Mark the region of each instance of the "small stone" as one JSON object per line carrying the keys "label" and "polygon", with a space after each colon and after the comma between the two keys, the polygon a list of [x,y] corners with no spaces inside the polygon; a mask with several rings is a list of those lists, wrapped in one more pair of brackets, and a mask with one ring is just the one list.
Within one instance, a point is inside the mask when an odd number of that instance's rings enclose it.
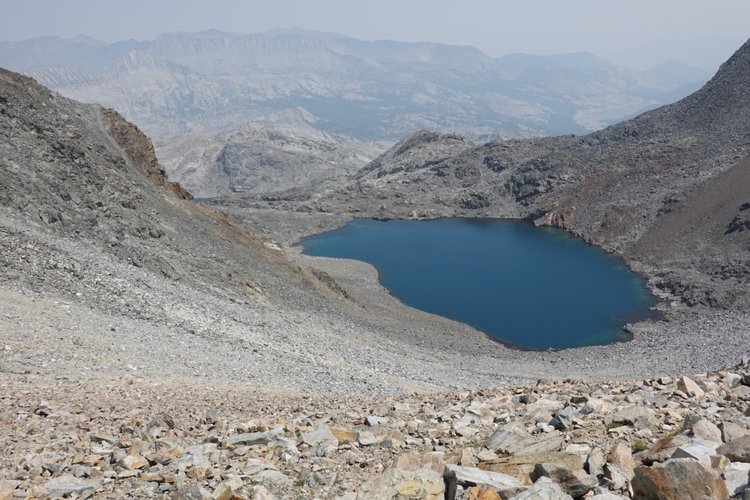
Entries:
{"label": "small stone", "polygon": [[390,419],[386,417],[382,417],[371,415],[366,417],[365,421],[368,426],[376,426],[380,425],[385,426],[390,422]]}
{"label": "small stone", "polygon": [[127,455],[121,460],[121,464],[127,469],[131,470],[142,469],[149,465],[148,461],[143,457],[139,455]]}
{"label": "small stone", "polygon": [[466,437],[471,437],[475,435],[479,430],[464,425],[458,424],[454,424],[453,429],[455,433],[459,436]]}
{"label": "small stone", "polygon": [[349,443],[355,443],[358,441],[359,433],[355,431],[352,431],[340,428],[334,428],[331,428],[331,432],[336,438],[340,444]]}
{"label": "small stone", "polygon": [[358,489],[357,500],[363,500],[393,498],[416,498],[428,500],[442,500],[445,496],[445,484],[441,474],[430,468],[419,468],[415,470],[400,469],[395,466],[387,469],[384,473],[371,478]]}
{"label": "small stone", "polygon": [[274,500],[277,498],[273,494],[269,492],[265,486],[259,485],[254,488],[252,495],[252,500]]}
{"label": "small stone", "polygon": [[466,467],[476,467],[476,464],[474,458],[472,449],[468,448],[463,448],[461,454],[460,465]]}
{"label": "small stone", "polygon": [[721,473],[728,467],[731,462],[728,458],[722,455],[715,455],[710,458],[711,464],[711,468]]}
{"label": "small stone", "polygon": [[234,496],[234,492],[230,485],[226,483],[222,482],[217,486],[212,495],[212,500],[231,500]]}
{"label": "small stone", "polygon": [[277,470],[266,469],[262,471],[256,475],[253,479],[255,482],[273,485],[279,487],[288,487],[292,482],[289,478],[282,473]]}
{"label": "small stone", "polygon": [[502,500],[500,494],[495,491],[494,489],[490,488],[476,486],[469,489],[469,495],[468,500]]}

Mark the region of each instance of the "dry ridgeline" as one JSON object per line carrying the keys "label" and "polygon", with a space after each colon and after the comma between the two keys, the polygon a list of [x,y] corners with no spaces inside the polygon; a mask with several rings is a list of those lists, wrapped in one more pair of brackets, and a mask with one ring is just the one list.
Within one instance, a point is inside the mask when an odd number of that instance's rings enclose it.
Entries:
{"label": "dry ridgeline", "polygon": [[[705,87],[685,100],[589,135],[475,144],[460,137],[420,133],[403,141],[348,180],[304,190],[219,200],[234,216],[193,202],[179,185],[168,182],[148,138],[114,111],[66,99],[15,73],[0,70],[0,462],[0,498],[117,497],[234,498],[451,498],[474,499],[746,498],[750,458],[750,366],[745,358],[750,343],[750,42],[740,49]],[[565,228],[623,257],[661,298],[662,319],[629,325],[631,342],[552,352],[513,351],[462,324],[407,308],[383,291],[369,265],[303,257],[287,245],[307,233],[340,224],[351,216],[425,218],[445,215],[524,218]]]}

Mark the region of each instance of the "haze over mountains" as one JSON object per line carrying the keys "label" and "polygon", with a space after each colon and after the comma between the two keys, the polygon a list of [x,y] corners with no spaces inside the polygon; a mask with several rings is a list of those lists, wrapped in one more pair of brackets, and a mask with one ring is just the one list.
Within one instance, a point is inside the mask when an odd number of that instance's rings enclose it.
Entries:
{"label": "haze over mountains", "polygon": [[[333,174],[331,166],[344,165],[343,174],[354,141],[373,143],[377,150],[419,129],[461,133],[474,139],[583,133],[594,130],[642,110],[670,102],[697,89],[709,74],[678,63],[666,64],[643,73],[626,70],[586,52],[545,57],[516,54],[494,59],[474,48],[431,43],[369,42],[339,35],[294,29],[244,35],[211,31],[165,34],[150,42],[126,41],[108,44],[84,37],[69,39],[49,37],[0,44],[0,65],[33,76],[41,83],[75,99],[113,107],[144,129],[156,141],[157,151],[168,172],[201,197],[222,194],[249,183],[232,180],[232,173],[243,169],[233,165],[222,165],[218,160],[227,138],[248,125],[287,134],[286,141],[322,138],[337,153],[340,140],[350,142],[339,154],[329,154],[311,167],[315,183]],[[192,162],[162,146],[189,135]],[[210,170],[226,178],[208,188],[203,181]],[[360,167],[372,158],[373,147],[362,144]],[[261,147],[275,148],[264,138]]]}

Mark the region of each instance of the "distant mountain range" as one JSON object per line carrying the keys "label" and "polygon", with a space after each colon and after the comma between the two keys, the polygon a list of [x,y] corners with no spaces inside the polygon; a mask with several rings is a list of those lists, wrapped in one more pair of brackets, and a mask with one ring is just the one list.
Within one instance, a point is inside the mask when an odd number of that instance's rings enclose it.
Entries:
{"label": "distant mountain range", "polygon": [[[0,42],[0,66],[28,74],[43,84],[81,102],[96,102],[116,109],[155,138],[160,158],[171,175],[187,160],[173,149],[168,152],[158,147],[176,137],[194,136],[197,145],[211,143],[209,150],[192,151],[203,159],[201,164],[181,172],[203,170],[202,177],[176,177],[198,195],[203,195],[205,172],[217,170],[217,145],[247,126],[297,131],[300,115],[305,117],[301,130],[326,133],[329,139],[392,142],[419,129],[460,133],[476,140],[589,132],[636,113],[681,98],[698,88],[711,75],[678,63],[664,65],[643,73],[624,69],[586,52],[545,57],[516,54],[494,60],[474,47],[388,41],[364,41],[333,34],[299,30],[279,30],[247,35],[210,31],[165,34],[152,41],[124,41],[108,44],[85,37],[68,38],[44,37],[18,42]],[[243,178],[241,184],[247,187],[252,179]]]}
{"label": "distant mountain range", "polygon": [[518,54],[493,59],[473,47],[387,41],[364,41],[333,34],[299,30],[278,30],[248,35],[233,34],[212,30],[193,33],[169,33],[147,42],[124,41],[108,45],[86,37],[68,39],[45,37],[19,42],[0,42],[0,66],[27,73],[46,85],[76,99],[113,106],[157,136],[193,129],[221,131],[279,110],[302,107],[317,117],[319,129],[362,139],[396,140],[418,129],[461,132],[475,138],[485,135],[522,136],[580,133],[596,129],[632,113],[672,101],[697,89],[711,75],[675,62],[643,73],[624,69],[586,52],[543,57]]}

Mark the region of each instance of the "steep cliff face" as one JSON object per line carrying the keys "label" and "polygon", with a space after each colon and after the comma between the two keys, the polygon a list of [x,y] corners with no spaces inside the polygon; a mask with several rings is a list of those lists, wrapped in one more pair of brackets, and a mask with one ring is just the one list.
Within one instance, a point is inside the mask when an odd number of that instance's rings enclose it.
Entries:
{"label": "steep cliff face", "polygon": [[152,143],[144,133],[114,110],[110,109],[102,109],[101,114],[102,124],[135,167],[156,186],[173,196],[180,199],[192,199],[191,195],[178,183],[168,181],[165,170],[160,166]]}

